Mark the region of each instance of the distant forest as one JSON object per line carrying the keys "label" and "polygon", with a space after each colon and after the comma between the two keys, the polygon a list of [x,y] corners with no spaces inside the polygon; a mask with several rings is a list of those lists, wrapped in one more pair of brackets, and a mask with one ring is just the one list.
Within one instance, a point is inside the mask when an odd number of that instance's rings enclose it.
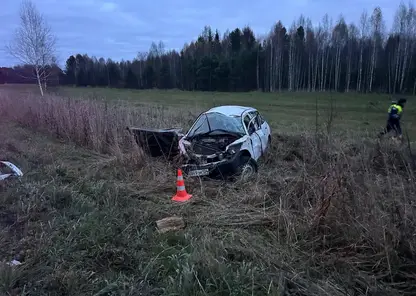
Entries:
{"label": "distant forest", "polygon": [[[318,91],[408,93],[415,94],[416,88],[416,10],[410,5],[400,4],[396,12],[393,27],[387,31],[381,9],[377,7],[370,13],[363,12],[358,24],[349,23],[342,17],[335,21],[325,15],[318,27],[313,27],[310,20],[302,16],[289,27],[285,27],[279,20],[264,38],[257,38],[250,27],[239,28],[225,32],[221,37],[218,31],[206,26],[196,41],[184,45],[182,51],[166,50],[162,42],[152,43],[148,52],[141,52],[131,61],[114,61],[110,59],[91,57],[86,54],[76,54],[69,57],[62,71],[55,65],[50,68],[56,73],[49,84],[102,87],[149,89],[153,88],[210,91],[245,91],[260,90],[265,92],[284,91]],[[20,72],[31,71],[30,66],[12,68],[0,68],[0,83],[28,83]]]}

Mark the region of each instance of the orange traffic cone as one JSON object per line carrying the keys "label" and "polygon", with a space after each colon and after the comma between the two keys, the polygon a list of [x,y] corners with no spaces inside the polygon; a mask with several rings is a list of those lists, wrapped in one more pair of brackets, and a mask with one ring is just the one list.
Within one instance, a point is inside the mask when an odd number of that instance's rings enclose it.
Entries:
{"label": "orange traffic cone", "polygon": [[192,197],[192,195],[187,193],[185,187],[184,181],[181,169],[178,169],[177,176],[177,192],[172,198],[173,201],[184,202],[188,200]]}

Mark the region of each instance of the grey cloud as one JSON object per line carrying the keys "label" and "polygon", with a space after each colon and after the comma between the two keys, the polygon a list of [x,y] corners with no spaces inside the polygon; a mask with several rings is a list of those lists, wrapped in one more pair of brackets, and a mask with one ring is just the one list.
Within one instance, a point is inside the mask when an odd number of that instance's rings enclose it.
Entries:
{"label": "grey cloud", "polygon": [[[70,54],[83,53],[116,60],[121,59],[131,59],[135,57],[137,52],[148,50],[152,41],[157,42],[161,40],[165,43],[166,49],[173,48],[178,49],[198,36],[205,25],[210,25],[214,29],[218,29],[223,34],[228,29],[250,25],[256,35],[262,35],[268,33],[274,23],[280,19],[287,28],[302,14],[311,19],[313,23],[319,23],[326,12],[335,20],[341,12],[348,22],[358,22],[362,10],[367,9],[370,13],[376,3],[382,8],[387,27],[390,28],[398,2],[389,0],[380,0],[375,3],[369,0],[350,0],[347,6],[345,0],[260,0],[256,1],[248,0],[213,0],[209,2],[189,0],[139,0],[70,0],[66,1],[58,0],[32,0],[43,14],[58,37],[59,55],[63,63]],[[12,38],[13,29],[18,25],[18,10],[20,1],[14,0],[1,0],[4,9],[0,13],[0,38],[6,42]],[[0,65],[10,65],[16,62],[1,55],[0,56]]]}

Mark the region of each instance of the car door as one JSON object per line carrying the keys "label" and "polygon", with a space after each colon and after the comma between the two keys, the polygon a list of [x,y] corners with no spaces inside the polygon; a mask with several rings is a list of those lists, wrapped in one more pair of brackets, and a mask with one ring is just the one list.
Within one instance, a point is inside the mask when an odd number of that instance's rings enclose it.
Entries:
{"label": "car door", "polygon": [[260,159],[259,158],[262,154],[262,145],[261,136],[257,133],[260,128],[257,123],[255,115],[251,112],[245,115],[244,122],[246,125],[247,130],[250,137],[250,141],[252,146],[253,152],[252,158],[256,160]]}
{"label": "car door", "polygon": [[268,146],[270,145],[269,140],[271,132],[270,127],[266,121],[264,119],[258,111],[256,115],[257,116],[257,120],[260,127],[259,132],[259,133],[261,137],[262,145],[262,149],[263,153],[266,151]]}

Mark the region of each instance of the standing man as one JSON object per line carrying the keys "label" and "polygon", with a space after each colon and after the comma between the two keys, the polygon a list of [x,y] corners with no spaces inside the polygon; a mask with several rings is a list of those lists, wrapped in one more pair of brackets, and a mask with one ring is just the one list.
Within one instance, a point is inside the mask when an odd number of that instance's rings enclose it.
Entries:
{"label": "standing man", "polygon": [[397,103],[392,103],[388,110],[388,116],[387,123],[385,128],[380,134],[380,136],[382,136],[387,133],[388,133],[392,130],[394,130],[399,138],[400,140],[402,137],[402,131],[400,123],[400,121],[402,114],[404,106],[407,100],[403,98],[400,98]]}

